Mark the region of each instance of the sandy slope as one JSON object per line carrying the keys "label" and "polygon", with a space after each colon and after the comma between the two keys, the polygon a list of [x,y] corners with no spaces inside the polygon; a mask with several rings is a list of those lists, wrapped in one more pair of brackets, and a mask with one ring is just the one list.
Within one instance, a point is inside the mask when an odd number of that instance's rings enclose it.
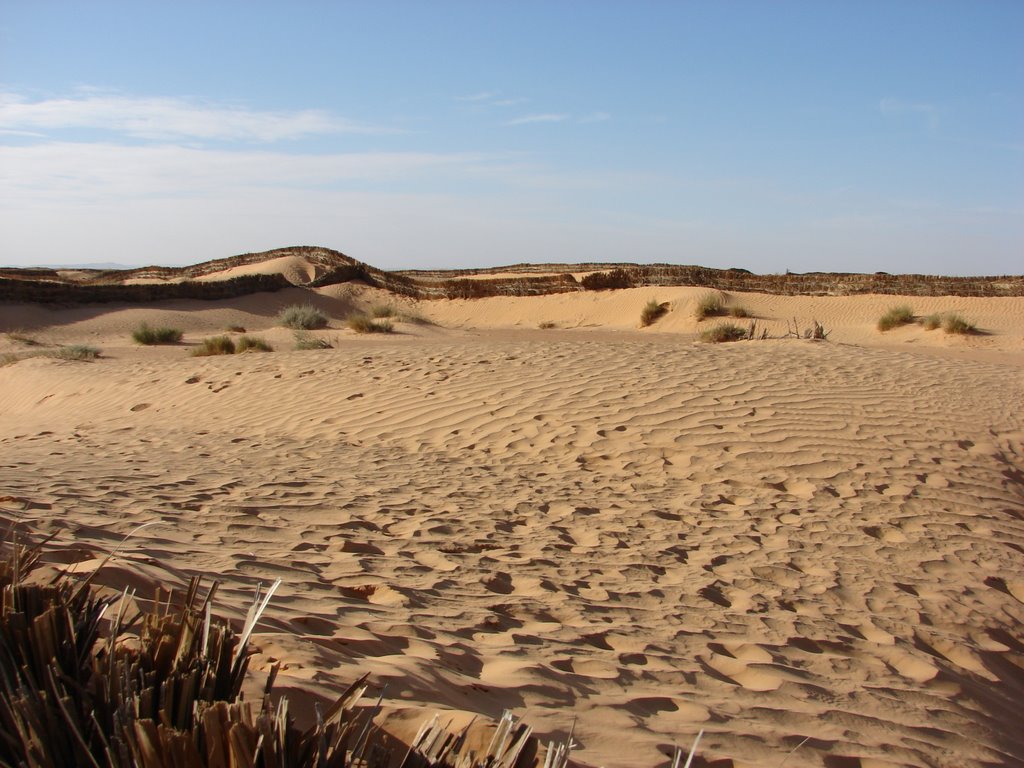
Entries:
{"label": "sandy slope", "polygon": [[[1024,374],[1024,300],[913,299],[915,312],[959,309],[991,334],[963,340],[911,327],[880,336],[872,327],[892,297],[801,299],[753,295],[734,298],[769,324],[815,317],[834,330],[830,343],[782,340],[726,345],[696,345],[690,307],[702,291],[682,288],[652,292],[674,310],[656,327],[638,332],[635,321],[650,289],[578,296],[426,303],[416,308],[445,327],[400,325],[401,335],[371,339],[334,329],[335,350],[191,359],[181,348],[135,349],[126,334],[143,317],[184,327],[190,342],[237,322],[288,348],[286,332],[269,329],[276,309],[300,296],[289,292],[229,302],[70,310],[0,307],[0,321],[49,341],[98,343],[108,356],[92,364],[32,358],[0,369],[0,512],[62,534],[63,559],[88,565],[139,523],[154,521],[103,576],[106,583],[176,581],[198,571],[223,578],[220,606],[237,616],[257,581],[285,580],[260,634],[257,669],[283,658],[282,686],[330,696],[366,669],[396,707],[417,702],[496,715],[512,707],[544,734],[565,735],[576,716],[577,758],[594,766],[666,765],[668,750],[706,729],[700,755],[712,765],[777,765],[807,737],[786,766],[969,765],[1021,764],[1019,702],[1024,700]],[[336,318],[381,296],[351,286],[333,286],[314,299]],[[579,330],[534,331],[541,319]]]}

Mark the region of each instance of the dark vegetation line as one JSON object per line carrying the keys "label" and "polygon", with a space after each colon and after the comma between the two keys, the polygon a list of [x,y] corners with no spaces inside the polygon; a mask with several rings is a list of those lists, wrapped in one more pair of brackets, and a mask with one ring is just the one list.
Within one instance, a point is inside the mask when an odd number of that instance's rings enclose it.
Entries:
{"label": "dark vegetation line", "polygon": [[[299,246],[208,261],[185,267],[148,267],[126,270],[78,270],[73,280],[55,269],[0,269],[0,301],[55,303],[145,302],[175,299],[216,300],[291,287],[283,275],[248,275],[221,281],[199,282],[195,278],[233,268],[290,256],[301,256],[318,268],[319,276],[300,287],[315,288],[346,282],[360,282],[415,299],[464,299],[494,296],[524,296],[654,286],[694,286],[730,291],[809,296],[875,294],[918,296],[1024,296],[1024,276],[959,277],[845,273],[819,273],[756,275],[746,270],[660,264],[644,265],[597,263],[528,265],[471,270],[429,271],[423,270],[385,271],[363,263],[334,250],[319,247]],[[126,285],[127,280],[179,280],[183,282]],[[487,277],[506,273],[523,273],[514,277]],[[572,274],[590,272],[579,280]],[[539,271],[551,272],[546,275],[529,274]]]}

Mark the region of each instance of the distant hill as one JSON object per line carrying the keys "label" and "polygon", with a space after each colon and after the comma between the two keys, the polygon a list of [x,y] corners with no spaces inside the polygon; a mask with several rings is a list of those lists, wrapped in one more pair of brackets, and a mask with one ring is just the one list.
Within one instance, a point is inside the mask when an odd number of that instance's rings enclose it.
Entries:
{"label": "distant hill", "polygon": [[297,246],[243,254],[181,267],[108,268],[104,265],[50,268],[0,268],[0,301],[85,303],[119,301],[144,302],[185,298],[213,300],[292,286],[314,289],[333,284],[357,281],[416,299],[463,299],[493,296],[523,296],[653,286],[697,286],[711,289],[789,295],[835,295],[880,294],[914,296],[1024,296],[1024,276],[961,277],[844,273],[819,273],[757,275],[745,270],[662,264],[600,263],[564,264],[522,264],[484,269],[384,271],[326,247]]}

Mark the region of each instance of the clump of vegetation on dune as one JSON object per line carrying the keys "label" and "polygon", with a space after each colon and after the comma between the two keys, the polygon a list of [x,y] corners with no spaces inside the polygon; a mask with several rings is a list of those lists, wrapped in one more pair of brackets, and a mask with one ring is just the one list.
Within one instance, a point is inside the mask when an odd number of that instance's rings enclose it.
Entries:
{"label": "clump of vegetation on dune", "polygon": [[966,320],[960,315],[954,312],[946,313],[934,313],[927,316],[921,321],[923,326],[927,330],[935,330],[941,327],[947,334],[962,335],[970,335],[978,332],[976,325]]}
{"label": "clump of vegetation on dune", "polygon": [[232,339],[226,336],[218,336],[204,339],[198,347],[192,350],[192,356],[205,356],[228,355],[236,353],[236,347]]}
{"label": "clump of vegetation on dune", "polygon": [[386,320],[375,320],[360,314],[349,318],[347,322],[349,328],[358,333],[389,333],[393,332],[394,328],[393,324]]}
{"label": "clump of vegetation on dune", "polygon": [[642,327],[647,327],[651,325],[666,314],[668,313],[670,306],[668,302],[660,303],[655,299],[651,299],[646,303],[641,312],[640,322]]}
{"label": "clump of vegetation on dune", "polygon": [[237,353],[250,352],[273,352],[273,347],[261,337],[244,335],[237,340],[235,352]]}
{"label": "clump of vegetation on dune", "polygon": [[100,356],[100,350],[95,347],[87,345],[69,345],[44,353],[47,356],[64,360],[79,361],[88,361],[96,359]]}
{"label": "clump of vegetation on dune", "polygon": [[878,321],[877,326],[879,331],[884,332],[895,328],[913,323],[915,318],[912,308],[908,305],[901,305],[890,308]]}
{"label": "clump of vegetation on dune", "polygon": [[131,333],[132,337],[135,342],[142,345],[174,344],[181,341],[183,334],[180,330],[168,327],[161,327],[153,328],[144,322]]}
{"label": "clump of vegetation on dune", "polygon": [[323,328],[328,325],[328,318],[321,310],[311,305],[293,305],[285,308],[278,315],[278,323],[285,327],[297,330],[313,330]]}
{"label": "clump of vegetation on dune", "polygon": [[723,323],[707,329],[700,334],[701,341],[708,343],[720,343],[747,340],[754,338],[755,329],[753,323],[748,329],[734,323]]}
{"label": "clump of vegetation on dune", "polygon": [[330,340],[322,337],[318,337],[304,331],[296,331],[294,335],[295,340],[296,350],[314,350],[331,349],[333,346]]}
{"label": "clump of vegetation on dune", "polygon": [[698,322],[708,318],[729,315],[735,318],[746,318],[751,315],[743,306],[728,306],[728,297],[720,291],[713,291],[705,294],[699,298],[694,310],[694,315]]}

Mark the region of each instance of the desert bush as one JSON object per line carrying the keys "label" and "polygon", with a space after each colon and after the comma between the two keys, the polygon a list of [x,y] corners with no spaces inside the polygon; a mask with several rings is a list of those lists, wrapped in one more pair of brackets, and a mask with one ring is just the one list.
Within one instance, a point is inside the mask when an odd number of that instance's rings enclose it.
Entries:
{"label": "desert bush", "polygon": [[651,325],[659,319],[669,311],[669,303],[659,303],[656,299],[652,299],[644,305],[641,314],[641,326],[646,327]]}
{"label": "desert bush", "polygon": [[379,321],[375,321],[364,315],[355,315],[347,321],[348,327],[358,333],[389,333],[393,331],[393,324],[385,320]]}
{"label": "desert bush", "polygon": [[293,305],[285,308],[278,314],[278,321],[280,325],[293,329],[306,330],[312,330],[326,327],[328,323],[328,318],[322,311],[311,305]]}
{"label": "desert bush", "polygon": [[894,328],[913,323],[915,318],[912,308],[907,305],[901,305],[890,308],[878,321],[877,326],[879,331],[884,332]]}
{"label": "desert bush", "polygon": [[750,317],[748,310],[743,307],[739,306],[729,307],[729,315],[735,318],[741,319]]}
{"label": "desert bush", "polygon": [[937,313],[933,313],[924,318],[922,322],[923,327],[928,330],[934,330],[942,326],[942,316]]}
{"label": "desert bush", "polygon": [[239,325],[230,325],[225,329],[227,332],[238,333],[246,333],[246,327]]}
{"label": "desert bush", "polygon": [[388,318],[395,317],[397,313],[394,307],[388,304],[376,304],[372,306],[371,305],[370,314],[373,318]]}
{"label": "desert bush", "polygon": [[13,331],[6,334],[10,340],[27,346],[40,346],[41,344],[38,340],[24,333],[16,331]]}
{"label": "desert bush", "polygon": [[136,343],[144,345],[172,344],[180,342],[183,335],[182,331],[174,328],[164,327],[153,328],[144,322],[132,332],[131,336]]}
{"label": "desert bush", "polygon": [[100,356],[100,351],[98,348],[86,345],[70,345],[46,352],[45,356],[66,360],[79,361],[93,360]]}
{"label": "desert bush", "polygon": [[705,294],[699,299],[695,308],[695,316],[698,321],[701,321],[708,317],[723,314],[724,310],[724,299],[721,293],[714,292],[710,292]]}
{"label": "desert bush", "polygon": [[329,349],[333,348],[331,342],[327,339],[322,337],[318,337],[303,331],[295,331],[295,348],[300,351],[311,350]]}
{"label": "desert bush", "polygon": [[544,330],[557,328],[557,323],[550,321],[543,321],[538,324],[538,328]]}
{"label": "desert bush", "polygon": [[966,335],[975,333],[977,330],[976,326],[967,321],[957,313],[949,313],[943,318],[942,327],[946,334],[953,334]]}
{"label": "desert bush", "polygon": [[235,345],[231,338],[224,336],[217,336],[204,339],[199,347],[193,349],[192,356],[203,356],[226,355],[234,354],[236,350]]}
{"label": "desert bush", "polygon": [[235,352],[240,353],[249,351],[260,352],[273,352],[273,347],[261,337],[243,335],[238,339]]}
{"label": "desert bush", "polygon": [[701,341],[708,343],[719,343],[746,340],[754,337],[754,330],[753,323],[748,329],[733,323],[723,323],[703,331],[700,336]]}
{"label": "desert bush", "polygon": [[418,325],[435,325],[435,323],[426,317],[416,312],[407,311],[400,313],[397,317],[397,321]]}

